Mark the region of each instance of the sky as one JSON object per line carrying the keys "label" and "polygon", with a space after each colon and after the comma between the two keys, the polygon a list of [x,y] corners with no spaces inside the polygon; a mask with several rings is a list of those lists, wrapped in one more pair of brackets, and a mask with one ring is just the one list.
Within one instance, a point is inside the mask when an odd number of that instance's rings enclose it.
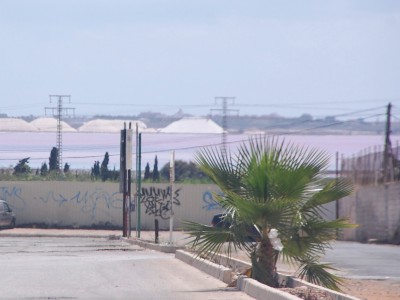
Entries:
{"label": "sky", "polygon": [[75,115],[134,115],[148,111],[173,114],[181,110],[186,113],[200,116],[212,113],[221,113],[223,100],[217,97],[227,97],[227,113],[261,115],[277,114],[288,117],[297,117],[306,113],[316,117],[328,116],[373,119],[384,115],[388,102],[393,104],[395,114],[400,101],[400,1],[396,0],[241,0],[56,0],[0,0],[0,114],[11,116],[44,116],[46,107],[56,107],[57,103],[48,95],[70,95],[70,103],[63,97],[63,108],[75,108]]}

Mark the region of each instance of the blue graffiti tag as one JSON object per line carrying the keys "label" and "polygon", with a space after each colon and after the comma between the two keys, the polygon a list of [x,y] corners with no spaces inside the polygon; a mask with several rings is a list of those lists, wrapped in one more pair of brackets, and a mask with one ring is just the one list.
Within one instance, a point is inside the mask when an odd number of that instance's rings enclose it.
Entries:
{"label": "blue graffiti tag", "polygon": [[[108,216],[112,216],[109,210],[111,208],[122,209],[122,198],[120,198],[120,194],[117,192],[110,194],[103,190],[98,188],[96,188],[93,192],[85,191],[86,192],[79,191],[71,197],[67,197],[61,194],[57,194],[53,191],[49,191],[45,196],[40,196],[39,198],[42,202],[47,203],[50,201],[56,203],[60,206],[68,202],[72,202],[81,205],[80,210],[84,213],[90,214],[92,219],[96,219],[96,213],[99,213],[101,211]],[[105,204],[105,209],[100,209],[99,206],[100,202]]]}
{"label": "blue graffiti tag", "polygon": [[11,208],[17,210],[22,210],[26,207],[26,203],[22,196],[22,189],[19,187],[13,186],[15,187],[10,188],[6,186],[2,186],[0,189],[1,193],[0,194],[0,199],[7,201]]}
{"label": "blue graffiti tag", "polygon": [[[207,191],[203,193],[203,202],[206,203],[202,208],[208,211],[213,210],[221,209],[222,207],[220,203],[214,199],[213,194],[212,192],[208,191]],[[218,195],[223,195],[221,194],[220,194]]]}

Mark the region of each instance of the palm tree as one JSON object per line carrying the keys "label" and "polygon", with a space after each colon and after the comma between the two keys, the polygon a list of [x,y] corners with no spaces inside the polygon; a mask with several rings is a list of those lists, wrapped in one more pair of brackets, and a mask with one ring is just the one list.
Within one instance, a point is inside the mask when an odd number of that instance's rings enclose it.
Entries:
{"label": "palm tree", "polygon": [[322,177],[322,172],[326,169],[329,159],[326,154],[317,150],[298,146],[274,139],[260,136],[240,145],[236,154],[217,148],[206,148],[199,151],[195,158],[196,162],[223,192],[223,196],[214,195],[225,210],[223,222],[225,226],[214,227],[187,221],[185,227],[199,255],[210,253],[220,253],[224,250],[230,256],[234,250],[243,249],[247,251],[252,263],[252,277],[257,280],[270,286],[277,286],[276,263],[279,255],[289,263],[300,263],[299,276],[311,282],[338,290],[341,279],[328,271],[334,269],[328,264],[319,264],[319,258],[337,235],[337,229],[353,227],[345,219],[327,220],[324,216],[326,212],[323,205],[341,198],[351,193],[352,185],[343,179],[332,180],[328,181]]}

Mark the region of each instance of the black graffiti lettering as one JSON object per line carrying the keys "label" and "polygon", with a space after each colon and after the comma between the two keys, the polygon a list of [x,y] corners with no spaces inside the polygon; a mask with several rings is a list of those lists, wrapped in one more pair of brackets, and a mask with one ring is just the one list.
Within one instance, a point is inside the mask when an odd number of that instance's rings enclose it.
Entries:
{"label": "black graffiti lettering", "polygon": [[[151,187],[147,188],[142,188],[141,193],[141,202],[145,208],[145,214],[149,215],[153,215],[156,217],[160,217],[163,219],[167,219],[170,217],[171,207],[172,209],[171,200],[171,189],[172,188],[168,187],[164,189],[160,188]],[[180,188],[175,190],[172,199],[172,204],[180,207],[180,202],[179,198],[181,189]]]}

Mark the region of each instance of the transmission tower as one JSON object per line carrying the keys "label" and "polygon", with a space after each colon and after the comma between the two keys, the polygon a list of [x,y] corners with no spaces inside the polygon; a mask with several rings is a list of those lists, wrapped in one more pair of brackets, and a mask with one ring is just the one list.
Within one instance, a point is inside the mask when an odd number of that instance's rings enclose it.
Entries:
{"label": "transmission tower", "polygon": [[226,154],[227,134],[227,127],[228,129],[227,122],[227,118],[229,113],[231,112],[235,112],[239,115],[239,110],[235,109],[228,109],[228,101],[232,104],[234,104],[235,97],[229,97],[223,96],[225,97],[215,97],[215,104],[219,104],[217,103],[221,101],[222,107],[221,109],[211,109],[211,111],[217,111],[222,112],[222,126],[223,130],[222,135],[221,149],[223,154],[225,155]]}
{"label": "transmission tower", "polygon": [[[62,122],[63,116],[75,115],[75,108],[68,108],[63,106],[64,99],[68,100],[69,104],[71,101],[71,95],[49,95],[50,103],[57,102],[57,107],[45,107],[45,114],[47,117],[48,113],[46,112],[50,111],[50,114],[57,119],[57,137],[56,142],[58,153],[58,169],[61,173],[62,169]],[[71,112],[73,114],[68,114]]]}

